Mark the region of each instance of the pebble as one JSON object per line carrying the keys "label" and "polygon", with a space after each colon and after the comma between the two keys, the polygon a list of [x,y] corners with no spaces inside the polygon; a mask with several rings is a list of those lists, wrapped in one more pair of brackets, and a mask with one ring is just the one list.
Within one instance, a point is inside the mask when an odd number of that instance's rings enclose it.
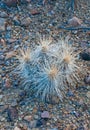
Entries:
{"label": "pebble", "polygon": [[52,130],[58,130],[58,128],[51,128],[53,129],[49,129]]}
{"label": "pebble", "polygon": [[14,129],[15,130],[22,130],[16,126]]}
{"label": "pebble", "polygon": [[43,122],[40,118],[38,121],[37,119],[36,126],[37,127],[39,127],[43,125]]}
{"label": "pebble", "polygon": [[90,75],[88,75],[85,79],[85,83],[90,85]]}
{"label": "pebble", "polygon": [[8,30],[6,31],[11,31],[12,29],[13,28],[9,25],[9,27],[8,25],[6,29]]}
{"label": "pebble", "polygon": [[21,23],[19,19],[19,16],[17,14],[15,17],[14,15],[13,21],[15,26],[19,26]]}
{"label": "pebble", "polygon": [[0,17],[5,18],[9,17],[8,16],[8,14],[4,11],[0,11]]}
{"label": "pebble", "polygon": [[18,105],[16,100],[14,100],[11,104],[12,107],[16,107]]}
{"label": "pebble", "polygon": [[6,88],[10,88],[11,86],[10,80],[11,79],[7,78],[5,80],[5,86]]}
{"label": "pebble", "polygon": [[31,128],[35,128],[37,123],[37,120],[32,120],[34,121],[30,121],[30,126]]}
{"label": "pebble", "polygon": [[9,7],[16,7],[18,3],[18,0],[10,0],[3,2]]}
{"label": "pebble", "polygon": [[31,22],[31,18],[29,17],[22,19],[21,22],[21,26],[25,26],[25,27],[29,26]]}
{"label": "pebble", "polygon": [[41,114],[41,118],[48,118],[46,119],[50,118],[49,112],[47,111],[43,111]]}
{"label": "pebble", "polygon": [[4,18],[0,18],[0,31],[5,31],[5,27],[6,19]]}
{"label": "pebble", "polygon": [[70,89],[67,93],[67,96],[72,97],[70,96],[74,96],[74,94]]}
{"label": "pebble", "polygon": [[5,121],[5,118],[0,116],[0,120],[1,122]]}
{"label": "pebble", "polygon": [[24,117],[24,121],[25,120],[29,122],[31,121],[32,117],[31,115],[28,115]]}
{"label": "pebble", "polygon": [[26,4],[30,2],[32,0],[20,0],[21,5],[22,4]]}
{"label": "pebble", "polygon": [[69,19],[68,24],[72,26],[77,26],[81,25],[82,21],[78,18],[76,17],[72,17],[74,18]]}
{"label": "pebble", "polygon": [[87,94],[86,94],[89,99],[90,97],[90,91],[88,91]]}
{"label": "pebble", "polygon": [[7,108],[6,112],[7,110],[7,121],[11,122],[12,121],[18,117],[18,112],[16,108],[17,107],[9,107],[11,108]]}
{"label": "pebble", "polygon": [[37,15],[41,13],[36,9],[32,10],[31,11],[32,16],[33,15]]}
{"label": "pebble", "polygon": [[2,99],[3,95],[0,95],[0,99]]}
{"label": "pebble", "polygon": [[7,30],[5,35],[5,39],[7,39],[7,40],[11,38],[11,32]]}
{"label": "pebble", "polygon": [[16,55],[16,52],[12,51],[11,51],[7,53],[6,52],[6,57],[4,58],[8,59]]}
{"label": "pebble", "polygon": [[[55,98],[56,96],[51,97],[53,98],[51,102],[42,103],[43,105],[39,110],[39,104],[41,103],[35,100],[31,97],[27,99],[27,93],[21,93],[18,98],[18,94],[22,91],[24,91],[22,86],[21,85],[19,89],[20,82],[16,82],[18,77],[16,75],[14,80],[12,80],[12,73],[9,77],[11,82],[10,88],[8,89],[4,89],[3,93],[3,97],[1,97],[0,108],[0,112],[1,110],[5,104],[5,103],[10,105],[9,106],[16,109],[17,113],[21,115],[21,116],[14,117],[12,113],[16,113],[15,112],[11,112],[11,110],[7,110],[9,111],[7,115],[2,114],[2,117],[6,118],[4,120],[3,118],[1,123],[0,121],[0,130],[4,129],[3,124],[5,127],[5,129],[10,130],[41,130],[39,129],[46,130],[69,130],[73,129],[74,130],[78,128],[74,129],[70,127],[64,127],[71,122],[76,125],[79,129],[80,130],[80,123],[83,122],[87,122],[88,118],[90,112],[88,107],[90,94],[88,94],[89,89],[87,89],[86,85],[85,87],[75,91],[69,91],[67,95],[71,97],[69,98],[65,98],[62,103],[58,98]],[[7,69],[10,65],[11,61],[11,59],[14,59],[12,63],[13,64],[17,62],[13,57],[13,51],[12,53],[10,52],[16,49],[16,50],[22,47],[22,45],[25,46],[30,46],[35,47],[33,43],[35,43],[35,38],[36,32],[40,32],[46,34],[50,34],[57,42],[61,35],[65,34],[65,38],[70,31],[70,36],[71,40],[76,42],[76,44],[81,43],[84,38],[87,41],[89,41],[89,33],[87,36],[87,32],[80,30],[74,31],[74,35],[72,33],[73,31],[60,30],[57,30],[57,25],[61,24],[67,25],[66,21],[70,16],[69,12],[65,12],[65,9],[61,10],[62,7],[63,9],[64,0],[63,1],[47,0],[31,0],[30,3],[29,9],[27,9],[28,4],[26,2],[30,0],[18,0],[20,4],[19,4],[17,8],[17,3],[15,6],[16,8],[13,8],[13,4],[7,7],[12,11],[8,12],[8,14],[6,9],[0,9],[3,12],[1,18],[5,18],[5,23],[8,19],[8,16],[11,21],[11,23],[7,25],[6,29],[7,30],[3,29],[8,32],[2,33],[1,32],[0,36],[3,40],[5,36],[5,41],[6,45],[5,46],[0,41],[0,52],[5,49],[5,52],[1,53],[0,54],[1,58],[0,65],[0,76],[1,74],[0,81],[0,86],[1,90],[2,88],[7,77],[6,76]],[[79,10],[75,10],[76,15],[80,18],[84,20],[85,16],[86,17],[86,21],[88,20],[89,22],[89,17],[87,17],[87,12],[83,13],[83,10],[83,9],[78,8],[82,11],[80,14]],[[24,22],[24,18],[30,18],[31,20],[28,25],[21,25],[22,19]],[[8,116],[8,120],[12,120],[12,122],[7,122],[6,117],[7,116]],[[28,128],[23,127],[24,124],[24,123],[27,124]],[[45,1],[45,5],[37,4],[39,3],[43,3],[43,1]],[[18,123],[22,123],[22,127],[19,127]],[[1,4],[1,1],[12,1],[10,0],[1,0],[0,2]],[[89,46],[89,42],[85,42],[85,44]],[[45,113],[44,114],[45,111],[49,113],[49,116]],[[60,122],[59,121],[61,122],[57,126],[56,122]],[[29,38],[25,39],[25,34]],[[12,86],[15,86],[11,84],[16,84],[14,85],[18,87],[16,88]],[[13,125],[14,121],[16,122],[16,125]],[[47,118],[48,117],[49,117],[50,120],[46,120]],[[15,94],[10,92],[15,91]],[[71,109],[66,107],[68,106],[72,108]],[[44,122],[48,121],[47,122],[44,126]],[[81,0],[81,7],[83,2]],[[7,56],[7,59],[5,60],[5,56]],[[26,27],[28,28],[23,28],[22,26]],[[21,101],[23,105],[20,105]],[[36,109],[33,109],[35,105]],[[18,107],[19,111],[18,111],[16,107]],[[64,109],[68,109],[65,112]],[[70,114],[71,111],[74,114]],[[51,112],[52,114],[52,119],[51,116]],[[79,99],[83,99],[83,101],[81,100]],[[68,1],[65,2],[69,3]],[[24,3],[25,5],[21,4]],[[87,6],[87,4],[84,5]],[[20,79],[17,80],[20,81]],[[71,89],[74,90],[74,88]],[[85,15],[84,17],[82,16]],[[29,34],[30,31],[30,36]],[[25,42],[27,41],[28,43]],[[7,99],[4,98],[6,97]],[[18,104],[17,102],[18,99]],[[42,113],[42,118],[41,116]]]}
{"label": "pebble", "polygon": [[80,54],[81,58],[86,61],[90,61],[90,53],[88,53],[84,52]]}

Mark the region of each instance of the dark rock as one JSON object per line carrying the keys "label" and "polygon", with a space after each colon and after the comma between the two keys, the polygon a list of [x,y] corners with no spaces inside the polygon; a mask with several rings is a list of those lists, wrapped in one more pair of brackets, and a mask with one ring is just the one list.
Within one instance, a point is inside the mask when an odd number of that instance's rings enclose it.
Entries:
{"label": "dark rock", "polygon": [[85,78],[84,82],[85,80],[85,83],[90,85],[90,75],[89,75]]}
{"label": "dark rock", "polygon": [[81,126],[76,129],[78,130],[85,130],[83,126]]}
{"label": "dark rock", "polygon": [[84,111],[88,110],[88,108],[87,104],[84,103],[82,106],[82,110]]}
{"label": "dark rock", "polygon": [[10,0],[3,2],[9,7],[16,7],[18,3],[18,0]]}
{"label": "dark rock", "polygon": [[90,61],[90,53],[88,53],[84,52],[80,54],[81,58],[86,61]]}
{"label": "dark rock", "polygon": [[10,39],[11,37],[11,32],[10,31],[6,31],[5,37],[6,39]]}
{"label": "dark rock", "polygon": [[[24,99],[26,95],[26,91],[22,91],[19,95],[17,102],[19,103],[20,102]],[[24,100],[23,103],[25,104]]]}
{"label": "dark rock", "polygon": [[39,127],[43,125],[43,120],[39,119],[38,121],[37,119],[36,126],[37,127]]}
{"label": "dark rock", "polygon": [[9,107],[11,108],[7,108],[6,113],[7,111],[7,121],[11,122],[12,121],[18,117],[18,110],[14,107]]}
{"label": "dark rock", "polygon": [[26,4],[30,2],[32,0],[20,0],[21,4]]}
{"label": "dark rock", "polygon": [[7,7],[6,3],[5,3],[1,1],[0,4],[0,8],[8,11],[11,11],[11,9]]}
{"label": "dark rock", "polygon": [[75,89],[81,92],[84,92],[88,90],[86,86],[80,86]]}
{"label": "dark rock", "polygon": [[20,21],[16,20],[14,20],[14,25],[16,26],[20,26]]}
{"label": "dark rock", "polygon": [[15,26],[20,26],[21,22],[20,23],[19,16],[17,14],[15,17],[14,15],[13,21]]}

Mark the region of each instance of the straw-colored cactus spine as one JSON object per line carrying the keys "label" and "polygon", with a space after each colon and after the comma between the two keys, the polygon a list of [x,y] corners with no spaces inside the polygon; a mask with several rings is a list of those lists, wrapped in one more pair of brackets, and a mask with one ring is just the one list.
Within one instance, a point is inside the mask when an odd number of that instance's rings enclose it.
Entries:
{"label": "straw-colored cactus spine", "polygon": [[30,49],[22,50],[20,50],[20,52],[19,56],[17,56],[18,61],[19,59],[19,64],[17,67],[19,75],[24,78],[23,83],[25,86],[25,88],[28,88],[28,91],[32,89],[35,93],[36,96],[40,96],[42,99],[43,100],[47,100],[50,96],[57,95],[61,100],[63,99],[63,95],[66,93],[66,89],[70,86],[72,86],[74,87],[80,79],[79,78],[79,72],[83,70],[82,69],[81,62],[79,65],[79,59],[76,50],[76,48],[74,48],[70,45],[68,44],[68,40],[66,43],[64,40],[60,40],[58,43],[52,44],[52,42],[51,38],[47,39],[44,38],[46,37],[40,37],[39,44],[36,48],[36,49],[31,52]]}

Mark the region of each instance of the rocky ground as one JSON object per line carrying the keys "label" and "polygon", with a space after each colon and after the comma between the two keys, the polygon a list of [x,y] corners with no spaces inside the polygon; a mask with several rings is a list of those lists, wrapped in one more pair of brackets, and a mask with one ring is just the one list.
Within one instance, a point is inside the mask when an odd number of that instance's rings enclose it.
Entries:
{"label": "rocky ground", "polygon": [[[89,130],[90,128],[90,72],[90,14],[90,0],[80,0],[79,1],[75,0],[75,2],[73,5],[73,0],[19,0],[1,0],[0,3],[0,130]],[[58,41],[62,35],[62,37],[67,37],[71,44],[82,50],[80,55],[82,60],[87,67],[87,71],[85,75],[81,84],[71,90],[67,91],[67,95],[63,102],[59,101],[59,99],[54,96],[52,101],[48,103],[41,102],[40,100],[35,98],[32,94],[30,99],[23,89],[22,85],[19,84],[20,80],[16,76],[11,73],[17,64],[17,61],[14,56],[17,54],[17,50],[22,47],[29,47],[33,48],[37,45],[38,33],[48,36],[52,37],[53,41]]]}

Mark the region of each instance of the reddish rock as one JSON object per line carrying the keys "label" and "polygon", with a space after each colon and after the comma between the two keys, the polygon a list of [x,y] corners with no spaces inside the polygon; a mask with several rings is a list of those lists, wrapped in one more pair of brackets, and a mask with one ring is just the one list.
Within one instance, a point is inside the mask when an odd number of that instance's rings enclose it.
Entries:
{"label": "reddish rock", "polygon": [[40,14],[40,12],[38,10],[34,9],[35,10],[31,10],[31,14],[34,15]]}
{"label": "reddish rock", "polygon": [[11,83],[9,78],[6,78],[5,82],[5,86],[6,88],[10,88],[11,87]]}

